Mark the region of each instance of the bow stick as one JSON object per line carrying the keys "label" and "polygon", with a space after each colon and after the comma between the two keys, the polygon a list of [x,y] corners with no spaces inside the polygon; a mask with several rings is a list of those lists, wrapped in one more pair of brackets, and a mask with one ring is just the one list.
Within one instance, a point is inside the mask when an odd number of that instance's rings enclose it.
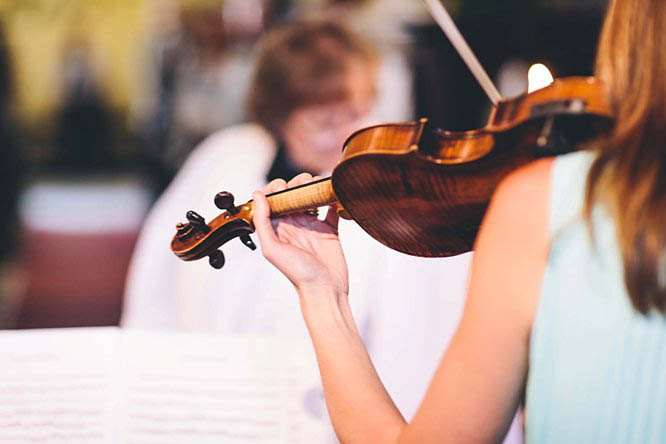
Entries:
{"label": "bow stick", "polygon": [[474,54],[445,8],[438,0],[422,0],[436,22],[447,36],[452,44],[487,95],[491,102],[495,105],[503,98],[484,69]]}

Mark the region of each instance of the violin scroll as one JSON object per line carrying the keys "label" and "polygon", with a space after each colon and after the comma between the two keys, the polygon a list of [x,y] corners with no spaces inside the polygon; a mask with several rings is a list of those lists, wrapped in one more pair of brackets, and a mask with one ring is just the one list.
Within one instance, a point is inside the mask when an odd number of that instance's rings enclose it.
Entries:
{"label": "violin scroll", "polygon": [[203,217],[194,211],[187,211],[186,216],[188,223],[179,223],[175,226],[177,231],[171,243],[171,250],[180,258],[187,261],[196,260],[208,256],[210,265],[216,269],[221,269],[225,263],[224,253],[218,248],[234,238],[239,237],[242,243],[250,249],[255,250],[256,246],[249,235],[255,231],[252,222],[253,205],[251,201],[238,207],[234,205],[234,196],[227,192],[220,192],[214,197],[214,202],[217,207],[226,211],[207,223]]}

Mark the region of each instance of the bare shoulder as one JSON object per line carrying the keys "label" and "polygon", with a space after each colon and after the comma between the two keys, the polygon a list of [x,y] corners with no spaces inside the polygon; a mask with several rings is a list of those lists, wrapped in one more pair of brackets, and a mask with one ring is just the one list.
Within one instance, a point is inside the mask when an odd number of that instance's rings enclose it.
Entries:
{"label": "bare shoulder", "polygon": [[483,222],[476,241],[470,295],[488,303],[488,295],[494,299],[499,295],[504,303],[508,302],[514,307],[518,309],[513,313],[519,315],[521,325],[528,331],[536,308],[543,272],[547,259],[549,248],[548,226],[551,174],[553,159],[541,159],[518,169],[505,178],[497,188]]}
{"label": "bare shoulder", "polygon": [[[553,158],[548,158],[535,161],[512,172],[498,186],[493,196],[488,210],[483,222],[477,241],[477,248],[495,255],[499,253],[501,248],[510,248],[511,244],[520,245],[520,255],[543,250],[548,245],[548,211],[550,199],[551,177]],[[502,254],[507,255],[516,254],[505,250]]]}
{"label": "bare shoulder", "polygon": [[549,198],[551,178],[551,174],[554,158],[544,158],[530,163],[516,170],[508,175],[499,185],[493,197],[492,201],[494,206],[504,209],[519,209],[518,213],[511,213],[517,215],[523,214],[527,204],[535,204],[539,206],[543,204],[547,206]]}

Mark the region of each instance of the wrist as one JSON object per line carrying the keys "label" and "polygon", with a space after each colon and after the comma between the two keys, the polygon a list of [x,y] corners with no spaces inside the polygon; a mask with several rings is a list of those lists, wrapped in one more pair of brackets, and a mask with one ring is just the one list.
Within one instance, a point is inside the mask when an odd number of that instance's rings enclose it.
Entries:
{"label": "wrist", "polygon": [[347,299],[347,293],[341,289],[331,285],[304,285],[302,286],[295,286],[301,302],[316,301],[322,301],[326,300],[339,301]]}
{"label": "wrist", "polygon": [[347,293],[343,292],[332,287],[306,287],[297,289],[302,313],[309,328],[313,326],[325,326],[335,328],[351,328],[355,330],[355,324],[352,316]]}

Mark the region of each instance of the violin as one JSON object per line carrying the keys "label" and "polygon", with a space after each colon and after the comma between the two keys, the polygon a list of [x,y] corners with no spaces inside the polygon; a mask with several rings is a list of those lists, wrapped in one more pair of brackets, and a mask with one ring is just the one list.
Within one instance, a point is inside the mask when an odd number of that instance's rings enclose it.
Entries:
{"label": "violin", "polygon": [[[612,127],[613,117],[604,85],[600,80],[589,77],[562,78],[539,90],[511,99],[501,98],[444,9],[436,0],[425,0],[439,24],[448,28],[447,33],[494,104],[486,127],[471,131],[452,132],[433,127],[425,118],[415,122],[384,124],[359,130],[350,136],[343,145],[342,158],[330,177],[267,195],[272,218],[332,205],[336,207],[342,217],[353,220],[372,237],[390,248],[411,255],[425,257],[446,257],[470,251],[491,197],[499,182],[513,170],[538,158],[569,152]],[[214,203],[223,212],[208,223],[194,211],[186,212],[187,224],[179,223],[171,245],[172,251],[180,258],[187,261],[208,257],[213,268],[222,268],[226,259],[219,247],[237,236],[248,248],[257,249],[249,235],[254,232],[252,200],[236,207],[232,193],[222,192],[215,196]]]}
{"label": "violin", "polygon": [[[514,99],[500,101],[491,114],[488,124],[483,129],[461,132],[451,132],[431,127],[426,119],[414,122],[379,125],[359,130],[350,136],[344,144],[342,159],[328,178],[267,195],[272,216],[277,217],[329,205],[337,205],[342,216],[353,220],[370,235],[388,247],[410,255],[429,257],[451,256],[471,251],[476,234],[493,192],[499,182],[513,170],[537,158],[568,152],[608,128],[613,120],[602,83],[594,78],[574,77],[557,80],[547,87]],[[222,192],[215,196],[214,203],[224,212],[206,224],[202,217],[191,211],[187,213],[188,224],[177,224],[177,232],[171,243],[172,251],[183,260],[193,260],[208,256],[213,267],[221,268],[225,257],[218,248],[236,236],[251,249],[255,248],[249,236],[254,230],[252,221],[253,201],[235,207],[233,194]]]}

